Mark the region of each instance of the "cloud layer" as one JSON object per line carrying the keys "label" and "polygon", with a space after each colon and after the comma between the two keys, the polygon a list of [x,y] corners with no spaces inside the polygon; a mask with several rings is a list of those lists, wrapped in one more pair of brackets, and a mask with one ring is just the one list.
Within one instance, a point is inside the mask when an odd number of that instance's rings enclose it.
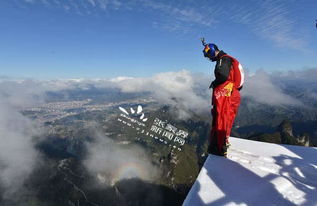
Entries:
{"label": "cloud layer", "polygon": [[34,147],[35,141],[33,137],[40,134],[39,126],[21,114],[9,105],[1,101],[0,102],[0,174],[0,184],[5,190],[4,194],[4,198],[9,198],[13,197],[15,193],[19,191],[22,187],[24,181],[32,171],[36,164],[38,160],[38,154]]}
{"label": "cloud layer", "polygon": [[[5,195],[10,196],[19,189],[38,161],[38,154],[34,147],[34,136],[41,134],[40,126],[23,115],[18,111],[25,106],[35,105],[45,101],[45,93],[49,91],[75,90],[85,90],[92,86],[98,88],[115,88],[125,92],[149,92],[159,103],[173,106],[177,109],[179,118],[188,118],[193,112],[199,115],[208,112],[211,107],[210,102],[211,92],[208,88],[211,79],[209,75],[201,74],[194,74],[185,70],[175,72],[159,73],[151,77],[141,78],[120,77],[112,79],[84,80],[58,80],[54,81],[24,80],[15,81],[4,78],[0,82],[0,184],[6,190]],[[317,69],[308,69],[303,71],[275,74],[269,74],[263,71],[259,71],[252,75],[247,74],[245,83],[242,95],[262,104],[277,105],[289,105],[301,107],[306,105],[301,100],[289,95],[285,91],[288,82],[296,86],[301,86],[302,90],[307,90],[313,99],[317,99]],[[152,171],[152,166],[146,163],[146,159],[140,160],[146,155],[140,148],[124,149],[117,146],[107,138],[97,134],[96,142],[89,144],[89,157],[86,161],[87,167],[94,173],[98,174],[113,173],[112,168],[120,169],[124,165],[131,163],[139,166],[129,168],[134,171],[135,177],[144,177],[148,179],[152,178],[151,173],[144,173],[144,171]],[[124,178],[126,174],[122,173],[122,176],[117,178]],[[106,162],[100,166],[99,162]],[[307,87],[307,84],[312,86]]]}
{"label": "cloud layer", "polygon": [[178,72],[172,72],[160,73],[148,78],[140,78],[112,79],[111,81],[115,83],[122,91],[127,92],[145,92],[143,91],[151,92],[156,100],[162,104],[173,105],[178,111],[178,118],[188,118],[188,111],[194,112],[198,114],[204,113],[208,108],[210,104],[210,93],[207,88],[209,84],[209,80],[202,75],[197,74],[195,75],[186,70],[182,70]]}
{"label": "cloud layer", "polygon": [[[108,88],[118,89],[124,92],[130,93],[143,92],[149,92],[153,98],[162,104],[170,105],[180,110],[190,111],[199,114],[205,112],[210,106],[211,91],[207,88],[213,79],[212,75],[208,75],[200,73],[195,73],[185,70],[181,70],[176,72],[169,72],[159,73],[149,77],[120,77],[109,79],[79,79],[42,81],[38,80],[23,80],[15,81],[6,79],[0,81],[0,94],[5,101],[16,107],[26,106],[44,102],[46,93],[50,91],[75,90],[86,90],[93,87],[101,89]],[[293,86],[301,85],[302,83],[313,82],[317,81],[317,69],[312,68],[303,70],[280,73],[270,73],[260,70],[253,74],[246,73],[246,81],[242,93],[243,96],[252,98],[255,101],[262,103],[274,105],[284,104],[285,105],[295,105],[299,106],[302,104],[300,99],[296,99],[285,92],[285,83],[293,81]],[[310,89],[304,87],[301,89]]]}
{"label": "cloud layer", "polygon": [[97,133],[95,136],[94,142],[87,143],[88,156],[84,163],[85,167],[98,179],[100,184],[110,185],[114,184],[118,181],[123,179],[134,178],[138,178],[146,181],[150,181],[155,179],[160,172],[152,165],[145,152],[142,148],[135,145],[133,146],[121,145],[121,146],[117,144],[110,139],[102,135]]}
{"label": "cloud layer", "polygon": [[22,115],[19,110],[24,107],[34,105],[43,102],[43,95],[45,90],[41,82],[31,80],[13,81],[6,78],[0,80],[0,162],[0,187],[4,188],[3,198],[16,198],[16,193],[23,190],[23,184],[36,166],[40,159],[38,151],[34,147],[43,131],[41,125],[30,119]]}
{"label": "cloud layer", "polygon": [[263,104],[274,105],[276,106],[281,105],[295,105],[300,106],[302,105],[301,101],[294,98],[283,92],[281,88],[279,87],[279,83],[275,82],[275,85],[274,83],[271,75],[263,71],[259,71],[252,75],[247,75],[246,79],[245,86],[242,91],[242,95],[245,97],[248,97],[255,101]]}

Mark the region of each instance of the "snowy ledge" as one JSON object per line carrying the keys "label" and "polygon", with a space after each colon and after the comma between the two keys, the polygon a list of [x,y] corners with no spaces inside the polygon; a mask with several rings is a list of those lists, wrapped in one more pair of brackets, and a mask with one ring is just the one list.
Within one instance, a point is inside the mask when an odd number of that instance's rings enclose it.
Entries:
{"label": "snowy ledge", "polygon": [[317,148],[274,144],[260,142],[235,138],[230,137],[231,146],[228,152],[228,158],[210,155],[207,159],[197,178],[185,200],[182,206],[195,206],[240,205],[301,205],[310,206],[317,205]]}

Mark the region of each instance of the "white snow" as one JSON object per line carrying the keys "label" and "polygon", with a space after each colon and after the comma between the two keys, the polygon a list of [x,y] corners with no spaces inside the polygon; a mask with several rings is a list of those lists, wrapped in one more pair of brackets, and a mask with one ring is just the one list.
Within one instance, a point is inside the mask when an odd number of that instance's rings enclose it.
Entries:
{"label": "white snow", "polygon": [[317,206],[317,148],[273,144],[247,140],[230,137],[231,146],[228,152],[228,158],[221,157],[213,155],[209,155],[195,182],[192,187],[185,200],[182,206],[207,206],[228,205],[232,206],[237,205],[261,205],[265,206],[276,205],[290,205]]}

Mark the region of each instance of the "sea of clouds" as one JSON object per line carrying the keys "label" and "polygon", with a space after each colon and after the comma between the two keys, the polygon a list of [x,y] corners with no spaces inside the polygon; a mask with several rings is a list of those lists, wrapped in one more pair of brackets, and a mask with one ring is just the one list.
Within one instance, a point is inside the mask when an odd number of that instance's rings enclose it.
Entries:
{"label": "sea of clouds", "polygon": [[[54,80],[12,79],[5,77],[0,78],[0,184],[4,191],[4,196],[8,196],[12,195],[22,187],[24,181],[33,170],[41,158],[39,153],[35,148],[36,143],[40,140],[39,136],[43,134],[43,126],[37,122],[22,115],[20,111],[25,107],[34,106],[45,103],[47,92],[53,91],[55,92],[75,89],[84,90],[93,86],[96,88],[115,88],[127,93],[144,92],[150,92],[159,103],[173,106],[178,112],[178,118],[186,119],[190,117],[190,113],[203,114],[211,108],[211,91],[208,87],[213,78],[209,75],[201,73],[193,73],[186,70],[182,70],[177,72],[171,72],[159,73],[149,77],[120,77],[109,79],[86,79]],[[244,87],[241,93],[242,97],[246,97],[261,103],[273,105],[286,105],[305,106],[301,99],[297,99],[284,92],[284,87],[283,82],[294,82],[294,84],[303,85],[308,82],[316,82],[317,78],[317,69],[307,69],[294,72],[288,72],[271,74],[264,71],[258,71],[252,74],[246,72],[246,79]],[[137,161],[139,156],[144,153],[140,148],[127,150],[119,150],[113,151],[114,145],[108,138],[96,135],[96,139],[97,143],[91,143],[89,152],[90,156],[86,159],[86,165],[91,172],[98,173],[104,171],[108,171],[109,167],[98,163],[103,161],[109,162],[113,165],[124,164]],[[123,156],[128,157],[127,162],[120,162],[122,158],[109,158],[109,153],[114,153],[119,157]],[[311,90],[309,93],[313,99],[317,97],[316,88],[305,88]],[[137,162],[145,168],[152,168],[145,160],[144,162]]]}

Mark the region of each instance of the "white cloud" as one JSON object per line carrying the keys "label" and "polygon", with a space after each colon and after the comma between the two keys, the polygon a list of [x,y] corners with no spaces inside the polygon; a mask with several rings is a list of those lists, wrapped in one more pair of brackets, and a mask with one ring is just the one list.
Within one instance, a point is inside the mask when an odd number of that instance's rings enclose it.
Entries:
{"label": "white cloud", "polygon": [[[208,89],[210,82],[213,78],[212,75],[200,74],[192,73],[186,70],[182,70],[177,72],[171,72],[159,73],[149,77],[136,78],[132,77],[120,77],[109,79],[83,79],[61,80],[40,81],[36,80],[28,80],[12,81],[4,79],[0,82],[0,95],[6,98],[3,100],[9,102],[14,107],[21,108],[21,106],[30,106],[44,101],[46,92],[49,91],[72,90],[72,89],[85,90],[89,89],[93,87],[100,88],[117,88],[125,92],[149,92],[157,101],[163,105],[169,105],[174,108],[178,117],[184,119],[189,118],[191,113],[199,115],[203,114],[211,108],[211,90]],[[300,100],[285,94],[282,80],[297,80],[299,83],[308,81],[315,82],[317,78],[317,69],[310,69],[297,72],[290,72],[287,74],[268,74],[263,71],[259,71],[252,75],[247,75],[245,85],[242,91],[243,96],[249,97],[258,102],[273,105],[302,105]],[[315,97],[314,90],[311,90],[312,97]],[[307,92],[310,88],[306,88]]]}
{"label": "white cloud", "polygon": [[233,8],[235,11],[230,18],[232,21],[246,25],[249,28],[257,35],[262,38],[268,40],[272,42],[276,45],[280,47],[293,49],[302,51],[306,51],[307,43],[303,35],[299,29],[299,25],[297,25],[294,16],[289,7],[289,2],[283,1],[277,1],[270,0],[264,1],[253,2],[247,5],[243,4],[240,5],[236,4]]}
{"label": "white cloud", "polygon": [[93,0],[87,0],[94,8],[96,6],[96,2]]}
{"label": "white cloud", "polygon": [[247,75],[245,85],[242,91],[243,96],[252,98],[254,101],[265,104],[274,105],[295,105],[299,106],[303,105],[300,101],[284,93],[280,87],[272,81],[272,77],[270,75],[263,71],[257,71],[254,75],[250,76]]}
{"label": "white cloud", "polygon": [[211,78],[203,74],[193,74],[186,70],[182,70],[177,72],[173,72],[159,73],[150,77],[143,78],[119,77],[108,80],[109,79],[91,79],[55,80],[45,81],[31,80],[9,81],[6,80],[0,81],[1,88],[0,93],[1,94],[6,97],[6,101],[10,101],[15,107],[19,108],[27,106],[31,106],[39,103],[43,103],[46,91],[56,91],[68,89],[70,90],[75,89],[84,90],[93,86],[97,88],[118,88],[125,92],[150,92],[155,99],[161,104],[173,106],[175,108],[179,118],[183,118],[185,119],[189,117],[189,112],[193,112],[200,115],[210,108],[210,98],[211,92],[208,88]]}
{"label": "white cloud", "polygon": [[87,143],[88,155],[84,163],[88,170],[102,183],[108,185],[113,184],[117,181],[124,179],[131,178],[138,178],[147,181],[153,180],[157,177],[159,173],[158,168],[152,165],[146,153],[142,148],[135,145],[133,146],[119,145],[114,142],[110,139],[104,136],[99,133],[96,133],[94,141],[95,142]]}
{"label": "white cloud", "polygon": [[197,4],[192,5],[188,5],[187,3],[182,2],[182,4],[172,3],[171,2],[167,3],[160,1],[152,1],[140,0],[144,8],[148,9],[152,9],[161,13],[162,18],[168,17],[166,21],[154,22],[157,24],[162,24],[161,27],[168,29],[173,31],[186,30],[193,25],[198,25],[210,27],[214,26],[216,22],[215,17],[220,14],[218,10],[213,7],[209,7],[208,9],[201,9],[197,8]]}
{"label": "white cloud", "polygon": [[34,146],[35,143],[34,136],[40,134],[39,126],[21,114],[14,108],[7,104],[7,102],[0,101],[0,174],[0,185],[5,189],[3,198],[15,198],[18,191],[23,188],[23,181],[30,175],[38,160],[38,154]]}
{"label": "white cloud", "polygon": [[[288,1],[276,1],[272,0],[264,1],[249,1],[251,2],[233,1],[228,2],[220,1],[166,1],[144,0],[127,1],[117,0],[86,0],[82,1],[64,0],[37,0],[36,2],[49,6],[54,6],[62,8],[68,11],[72,10],[80,14],[92,14],[98,9],[102,11],[115,10],[132,10],[136,12],[144,12],[152,11],[156,13],[157,18],[153,20],[153,26],[177,32],[181,31],[185,33],[194,30],[198,25],[202,29],[215,29],[216,24],[237,23],[245,26],[253,33],[263,39],[270,41],[280,47],[293,49],[303,51],[307,51],[307,43],[305,36],[297,23],[296,16],[293,12]],[[36,0],[24,0],[28,3],[34,4]],[[295,4],[302,4],[297,2],[292,2]]]}
{"label": "white cloud", "polygon": [[[297,28],[301,26],[296,24],[295,15],[290,11],[289,2],[268,0],[270,1],[257,1],[245,3],[242,3],[238,1],[232,2],[213,2],[213,3],[201,1],[198,3],[181,2],[181,4],[163,3],[160,1],[143,1],[145,6],[159,11],[163,14],[163,18],[169,17],[167,21],[161,21],[162,27],[174,31],[182,30],[185,31],[189,31],[189,27],[198,26],[196,25],[204,26],[209,29],[213,29],[219,23],[225,24],[227,22],[231,23],[233,22],[247,26],[255,35],[272,42],[276,45],[280,47],[293,49],[303,51],[307,51],[307,42],[305,39],[305,35]],[[159,22],[155,22],[155,25],[159,25]]]}
{"label": "white cloud", "polygon": [[[150,92],[159,103],[169,105],[176,109],[179,118],[186,118],[190,117],[190,113],[193,112],[199,115],[204,113],[210,109],[210,104],[211,90],[208,89],[210,82],[213,78],[212,75],[198,74],[192,73],[186,70],[182,70],[177,72],[171,72],[159,73],[149,77],[136,78],[132,77],[120,77],[109,79],[85,79],[40,81],[32,80],[11,81],[7,80],[0,81],[1,88],[0,93],[2,96],[6,96],[6,101],[10,101],[13,106],[19,107],[43,102],[45,98],[45,91],[51,91],[70,90],[74,89],[85,90],[92,87],[101,88],[118,88],[124,92]],[[245,85],[242,94],[247,97],[251,97],[255,101],[262,103],[276,105],[282,104],[287,105],[295,105],[299,106],[302,104],[300,100],[294,98],[284,93],[280,80],[292,79],[302,82],[309,80],[313,82],[317,79],[316,74],[316,69],[310,69],[297,72],[290,72],[287,74],[268,74],[263,71],[259,71],[252,75],[247,75]]]}
{"label": "white cloud", "polygon": [[[189,72],[190,71],[182,70],[178,72],[172,72],[160,73],[148,78],[142,78],[124,79],[120,81],[116,80],[115,81],[118,87],[122,89],[122,91],[127,92],[140,92],[147,91],[152,93],[154,98],[160,103],[174,106],[178,111],[179,118],[188,118],[189,116],[188,111],[194,112],[198,114],[204,113],[210,106],[210,93],[208,92],[209,80],[202,76],[194,75]],[[195,89],[198,85],[204,87],[202,94],[199,94]]]}
{"label": "white cloud", "polygon": [[291,79],[300,80],[307,82],[307,81],[316,82],[317,80],[317,68],[308,68],[304,69],[296,71],[290,71],[287,73],[282,75],[283,78]]}

